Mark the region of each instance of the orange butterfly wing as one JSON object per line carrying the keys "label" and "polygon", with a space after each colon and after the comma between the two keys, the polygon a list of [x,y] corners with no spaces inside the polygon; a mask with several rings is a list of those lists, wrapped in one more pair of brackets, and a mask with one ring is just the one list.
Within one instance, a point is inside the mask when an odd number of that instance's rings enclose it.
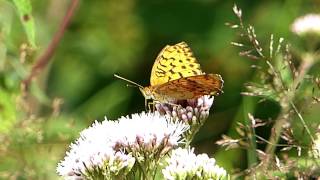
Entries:
{"label": "orange butterfly wing", "polygon": [[161,101],[174,100],[179,100],[192,99],[197,98],[204,95],[217,95],[222,92],[223,82],[223,81],[220,75],[216,74],[202,74],[204,75],[199,75],[186,77],[171,81],[168,82],[158,86],[151,86],[156,96],[160,96],[157,99]]}

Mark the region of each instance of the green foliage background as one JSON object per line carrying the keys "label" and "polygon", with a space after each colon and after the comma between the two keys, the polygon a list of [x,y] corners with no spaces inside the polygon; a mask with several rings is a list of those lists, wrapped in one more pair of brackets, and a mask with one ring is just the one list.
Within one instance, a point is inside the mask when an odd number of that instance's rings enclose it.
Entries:
{"label": "green foliage background", "polygon": [[[214,144],[224,134],[235,134],[234,126],[235,122],[247,119],[247,112],[251,112],[261,118],[275,117],[280,109],[272,102],[257,103],[255,98],[243,98],[240,94],[244,89],[243,83],[250,81],[255,72],[249,67],[256,62],[238,56],[239,50],[229,44],[233,41],[237,41],[237,34],[224,23],[238,21],[232,11],[234,2],[243,10],[243,18],[247,23],[255,25],[258,38],[268,40],[271,33],[297,43],[290,31],[290,25],[296,17],[311,12],[320,12],[320,2],[316,0],[231,1],[227,0],[161,0],[157,1],[139,0],[107,0],[103,1],[93,0],[81,2],[48,67],[37,76],[30,89],[30,95],[23,102],[19,101],[21,81],[29,74],[32,65],[44,51],[58,28],[70,1],[60,0],[37,1],[19,0],[0,0],[0,145],[0,178],[29,179],[56,179],[55,166],[62,159],[69,144],[77,138],[79,132],[90,125],[95,120],[103,120],[105,115],[108,119],[116,119],[122,116],[144,110],[144,98],[137,89],[126,87],[124,82],[114,78],[112,74],[117,73],[143,85],[149,85],[150,72],[156,56],[165,45],[186,41],[193,50],[205,72],[221,74],[225,82],[223,94],[216,98],[209,119],[197,135],[193,143],[197,152],[205,152],[214,156],[219,164],[231,172],[236,169],[246,168],[247,160],[245,151],[226,151]],[[27,55],[25,63],[21,63],[21,46],[25,42],[35,49]],[[61,112],[57,115],[52,114],[52,103],[54,98],[62,98]],[[270,130],[262,127],[257,133],[267,138]],[[320,114],[314,110],[307,115],[316,121]],[[19,19],[28,13],[30,20],[27,24]]]}

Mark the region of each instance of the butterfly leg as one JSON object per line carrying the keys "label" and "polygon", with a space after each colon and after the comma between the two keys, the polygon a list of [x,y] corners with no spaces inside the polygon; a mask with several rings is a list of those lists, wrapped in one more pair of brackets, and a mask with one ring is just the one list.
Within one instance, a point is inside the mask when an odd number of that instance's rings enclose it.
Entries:
{"label": "butterfly leg", "polygon": [[148,104],[146,97],[145,100],[145,110],[147,113],[149,108],[150,110],[149,106],[149,102]]}
{"label": "butterfly leg", "polygon": [[176,104],[168,102],[166,102],[166,104],[171,105],[173,107],[177,107],[182,106],[180,104]]}
{"label": "butterfly leg", "polygon": [[[146,111],[149,111],[154,112],[156,109],[155,105],[157,104],[155,103],[160,103],[160,101],[153,100],[152,102],[147,102],[147,98],[145,101],[145,105]],[[168,102],[164,103],[167,104],[173,107],[181,107],[181,105],[179,104],[172,103]]]}
{"label": "butterfly leg", "polygon": [[149,103],[147,99],[145,99],[145,109],[147,113],[149,111],[154,112],[155,110],[155,102],[152,101],[151,103],[149,100]]}
{"label": "butterfly leg", "polygon": [[[157,102],[158,101],[153,101],[148,103],[148,107],[151,112],[154,112],[156,110],[155,105]],[[152,106],[152,107],[151,108],[151,106]]]}

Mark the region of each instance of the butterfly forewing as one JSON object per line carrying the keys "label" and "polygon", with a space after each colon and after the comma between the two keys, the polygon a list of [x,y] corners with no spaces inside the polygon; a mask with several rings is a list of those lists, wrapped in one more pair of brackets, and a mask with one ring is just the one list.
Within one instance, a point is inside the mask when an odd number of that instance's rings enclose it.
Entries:
{"label": "butterfly forewing", "polygon": [[170,81],[176,80],[181,78],[203,74],[202,69],[201,71],[200,65],[197,61],[188,45],[184,42],[181,42],[172,46],[168,45],[161,51],[156,59],[152,69],[150,80],[150,85],[153,86],[161,85]]}

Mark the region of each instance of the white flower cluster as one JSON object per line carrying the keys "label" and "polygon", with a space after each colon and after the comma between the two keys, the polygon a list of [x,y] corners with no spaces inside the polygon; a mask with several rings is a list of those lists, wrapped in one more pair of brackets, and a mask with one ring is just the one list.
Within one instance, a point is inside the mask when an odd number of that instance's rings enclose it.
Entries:
{"label": "white flower cluster", "polygon": [[293,32],[298,35],[313,34],[315,34],[320,35],[320,15],[318,14],[307,14],[307,15],[297,18],[293,23],[291,27],[292,32]]}
{"label": "white flower cluster", "polygon": [[171,121],[170,117],[161,116],[158,112],[153,113],[133,114],[131,118],[127,117],[123,117],[119,119],[117,127],[122,128],[117,130],[122,132],[118,132],[119,136],[117,142],[127,147],[134,148],[141,148],[152,151],[161,146],[170,147],[174,147],[181,143],[182,137],[180,135],[190,127],[180,122],[175,122]]}
{"label": "white flower cluster", "polygon": [[162,170],[163,176],[164,174],[165,179],[169,180],[182,179],[193,179],[197,180],[206,179],[210,180],[221,179],[227,179],[228,177],[227,172],[222,168],[217,165],[215,159],[209,158],[207,154],[201,154],[197,155],[193,153],[194,149],[185,149],[179,148],[172,151],[171,157],[167,159],[168,166]]}
{"label": "white flower cluster", "polygon": [[[315,141],[312,146],[312,152],[314,157],[316,158],[320,158],[320,132],[318,132],[317,134],[316,132],[316,137]],[[318,128],[318,131],[320,131],[320,125]]]}
{"label": "white flower cluster", "polygon": [[110,121],[106,119],[101,123],[96,121],[92,126],[82,131],[79,138],[74,143],[70,145],[70,149],[63,161],[58,164],[57,170],[58,174],[66,179],[84,179],[87,177],[96,177],[97,174],[102,175],[111,179],[120,175],[124,175],[129,172],[134,165],[137,159],[146,159],[149,157],[143,157],[146,151],[157,153],[166,153],[180,143],[182,133],[189,127],[179,122],[175,123],[156,113],[143,113],[139,114],[134,114],[130,117],[123,117],[116,121]]}

